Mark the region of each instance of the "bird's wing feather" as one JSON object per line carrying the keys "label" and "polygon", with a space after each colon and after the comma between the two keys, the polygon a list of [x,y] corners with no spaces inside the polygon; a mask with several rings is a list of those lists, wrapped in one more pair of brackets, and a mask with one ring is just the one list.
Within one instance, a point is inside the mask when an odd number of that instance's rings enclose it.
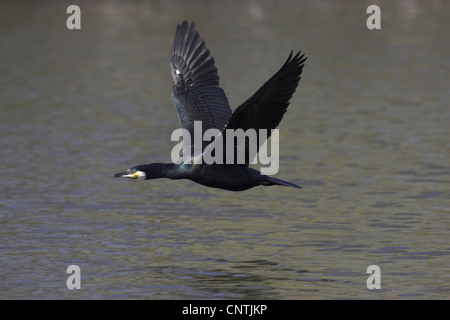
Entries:
{"label": "bird's wing feather", "polygon": [[228,101],[224,92],[220,87],[218,73],[212,56],[205,43],[195,29],[194,21],[189,25],[185,20],[182,24],[177,26],[171,57],[171,70],[173,81],[172,99],[178,113],[181,127],[188,130],[193,138],[194,136],[194,121],[202,121],[202,133],[211,128],[215,128],[221,131],[224,128],[231,116],[231,111]]}
{"label": "bird's wing feather", "polygon": [[[235,110],[227,124],[225,129],[242,129],[245,131],[252,128],[258,133],[260,129],[267,129],[267,139],[271,134],[271,130],[277,127],[286,111],[290,100],[298,85],[306,58],[299,52],[293,57],[292,51],[285,63],[276,74],[271,77],[258,91]],[[252,159],[248,155],[256,155],[259,148],[265,141],[259,140],[256,146],[256,150],[249,150],[249,144],[246,138],[245,145],[234,142],[235,158],[238,150],[245,150],[246,157],[245,164],[247,167]],[[225,131],[223,134],[226,137]]]}

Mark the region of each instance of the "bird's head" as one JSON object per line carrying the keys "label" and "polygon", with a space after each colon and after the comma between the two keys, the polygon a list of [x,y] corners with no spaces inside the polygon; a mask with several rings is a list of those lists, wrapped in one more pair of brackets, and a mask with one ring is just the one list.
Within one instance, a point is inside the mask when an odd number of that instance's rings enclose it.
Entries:
{"label": "bird's head", "polygon": [[122,177],[125,178],[136,179],[143,180],[147,179],[147,175],[143,166],[135,166],[128,169],[124,172],[114,174],[114,178]]}
{"label": "bird's head", "polygon": [[143,180],[162,178],[174,178],[174,174],[176,174],[176,165],[169,163],[170,164],[158,163],[154,163],[152,164],[148,164],[138,165],[130,168],[124,172],[114,174],[114,178],[122,177],[127,178]]}

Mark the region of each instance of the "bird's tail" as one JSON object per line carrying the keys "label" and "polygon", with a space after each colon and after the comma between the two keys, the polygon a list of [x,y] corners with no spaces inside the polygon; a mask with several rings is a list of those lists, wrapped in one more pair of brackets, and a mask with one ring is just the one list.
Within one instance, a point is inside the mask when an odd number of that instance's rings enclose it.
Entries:
{"label": "bird's tail", "polygon": [[292,187],[297,188],[302,188],[302,187],[290,182],[284,181],[283,180],[268,176],[265,176],[265,182],[267,183],[263,184],[267,186],[275,185],[279,185]]}

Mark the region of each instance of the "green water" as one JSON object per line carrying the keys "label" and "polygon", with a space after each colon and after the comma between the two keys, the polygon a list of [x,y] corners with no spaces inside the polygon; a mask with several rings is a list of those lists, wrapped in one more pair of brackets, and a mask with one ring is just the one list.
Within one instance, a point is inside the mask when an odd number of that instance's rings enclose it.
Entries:
{"label": "green water", "polygon": [[[66,29],[68,1],[23,2],[3,0],[0,5],[0,174],[0,299],[123,299],[449,299],[449,292],[450,121],[448,1],[381,1],[381,30],[367,30],[366,1],[224,1],[220,2],[192,1],[76,1],[81,9],[81,30]],[[214,56],[223,87],[233,109],[257,90],[283,64],[291,49],[305,51],[308,57],[301,82],[280,128],[280,167],[277,177],[300,185],[304,188],[260,187],[239,193],[210,189],[188,181],[137,181],[113,179],[111,175],[138,163],[170,161],[170,134],[179,124],[171,99],[170,52],[176,25],[184,20],[193,20]],[[81,290],[66,289],[66,268],[74,263],[81,268]],[[368,290],[366,268],[377,264],[381,270],[381,290]]]}

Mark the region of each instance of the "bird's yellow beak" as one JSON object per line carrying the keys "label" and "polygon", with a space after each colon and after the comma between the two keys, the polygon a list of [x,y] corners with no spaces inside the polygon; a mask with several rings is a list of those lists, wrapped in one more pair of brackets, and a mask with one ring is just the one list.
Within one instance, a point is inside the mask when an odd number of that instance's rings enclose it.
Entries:
{"label": "bird's yellow beak", "polygon": [[134,179],[144,179],[146,178],[146,174],[145,173],[141,171],[137,171],[133,173],[129,172],[130,171],[125,171],[125,172],[113,174],[115,175],[112,177],[116,178],[120,177]]}

